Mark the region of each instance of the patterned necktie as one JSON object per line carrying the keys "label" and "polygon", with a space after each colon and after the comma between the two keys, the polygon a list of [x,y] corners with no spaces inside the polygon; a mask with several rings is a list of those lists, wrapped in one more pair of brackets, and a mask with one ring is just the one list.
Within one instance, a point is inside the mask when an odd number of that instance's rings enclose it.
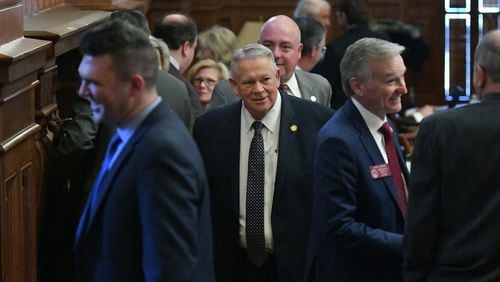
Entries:
{"label": "patterned necktie", "polygon": [[103,190],[100,186],[102,181],[107,173],[110,163],[114,156],[119,145],[122,141],[118,134],[115,134],[110,141],[108,145],[105,157],[101,166],[101,169],[96,180],[92,189],[91,208],[91,214],[93,214],[97,207],[97,203]]}
{"label": "patterned necktie", "polygon": [[246,236],[248,256],[249,260],[258,266],[261,266],[267,258],[267,254],[265,248],[264,225],[264,173],[265,169],[264,156],[264,144],[261,132],[263,125],[261,121],[256,121],[251,125],[254,129],[254,135],[249,149],[248,170],[247,187],[246,210]]}
{"label": "patterned necktie", "polygon": [[379,130],[384,136],[386,152],[387,154],[388,162],[396,192],[400,208],[404,218],[406,218],[407,212],[407,201],[401,169],[399,162],[398,157],[395,150],[395,146],[392,137],[392,131],[393,131],[388,122],[385,122]]}
{"label": "patterned necktie", "polygon": [[287,84],[280,84],[279,89],[280,90],[288,94],[289,95],[293,95],[290,89]]}

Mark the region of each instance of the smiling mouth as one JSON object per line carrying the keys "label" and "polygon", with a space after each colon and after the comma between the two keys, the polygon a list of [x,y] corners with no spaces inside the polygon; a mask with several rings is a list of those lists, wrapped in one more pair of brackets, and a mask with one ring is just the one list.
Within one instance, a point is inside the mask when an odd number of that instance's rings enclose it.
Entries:
{"label": "smiling mouth", "polygon": [[265,101],[268,97],[267,96],[265,97],[257,97],[253,98],[254,101],[259,102]]}

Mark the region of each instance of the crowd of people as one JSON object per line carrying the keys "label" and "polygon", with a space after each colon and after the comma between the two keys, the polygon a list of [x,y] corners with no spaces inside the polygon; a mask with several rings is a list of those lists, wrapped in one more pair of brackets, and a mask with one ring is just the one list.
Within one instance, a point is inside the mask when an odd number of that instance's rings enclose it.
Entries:
{"label": "crowd of people", "polygon": [[[216,26],[199,33],[194,19],[179,13],[166,14],[151,33],[143,13],[133,10],[113,11],[110,20],[88,31],[80,41],[82,58],[77,71],[81,79],[75,111],[84,123],[56,132],[58,158],[48,162],[67,164],[75,152],[88,155],[85,176],[75,180],[87,184],[77,218],[62,228],[65,234],[74,233],[71,250],[61,251],[68,245],[51,242],[51,234],[42,234],[43,281],[219,281],[226,282],[449,281],[500,281],[499,221],[496,216],[500,210],[500,179],[496,170],[500,164],[498,141],[500,127],[494,121],[500,114],[500,30],[488,31],[477,45],[474,60],[474,88],[483,102],[435,114],[427,109],[418,133],[410,172],[400,148],[394,116],[402,110],[402,98],[406,94],[404,46],[390,41],[386,35],[370,30],[366,22],[367,5],[363,0],[341,0],[335,15],[345,34],[328,43],[325,36],[331,25],[331,6],[326,0],[300,0],[293,16],[273,15],[262,25],[257,42],[236,49],[236,35],[226,27]],[[63,258],[75,263],[70,275],[62,275],[54,265]],[[49,170],[47,185],[64,186],[70,179],[58,180]],[[71,153],[59,148],[73,148]]]}

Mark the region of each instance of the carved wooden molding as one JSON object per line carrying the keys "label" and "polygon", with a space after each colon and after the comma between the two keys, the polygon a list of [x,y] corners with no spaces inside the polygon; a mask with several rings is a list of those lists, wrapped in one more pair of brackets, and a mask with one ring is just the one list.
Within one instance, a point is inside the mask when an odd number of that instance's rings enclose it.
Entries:
{"label": "carved wooden molding", "polygon": [[80,39],[84,32],[89,29],[108,19],[110,13],[105,11],[84,10],[77,7],[64,5],[51,8],[32,15],[25,16],[24,21],[24,35],[27,37],[52,41],[53,45],[49,52],[49,58],[53,58],[72,50],[78,48]]}

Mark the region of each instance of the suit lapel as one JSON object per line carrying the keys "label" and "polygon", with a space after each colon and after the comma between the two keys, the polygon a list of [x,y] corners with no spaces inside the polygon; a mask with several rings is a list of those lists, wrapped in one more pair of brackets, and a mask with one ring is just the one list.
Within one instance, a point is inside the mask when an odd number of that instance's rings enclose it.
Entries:
{"label": "suit lapel", "polygon": [[295,71],[295,72],[298,85],[299,88],[303,99],[305,99],[309,101],[311,101],[311,93],[314,93],[313,89],[314,85],[313,84],[304,73],[304,71],[298,70]]}
{"label": "suit lapel", "polygon": [[[238,218],[239,216],[239,188],[240,144],[241,118],[241,112],[242,102],[236,102],[229,106],[229,112],[230,110],[229,118],[226,122],[227,126],[227,130],[226,131],[228,139],[224,139],[227,141],[222,149],[224,151],[220,154],[228,155],[230,162],[228,169],[229,181],[229,187],[231,193],[233,204],[234,209]],[[237,137],[237,141],[233,140]]]}
{"label": "suit lapel", "polygon": [[[376,165],[385,164],[385,161],[378,148],[378,147],[365,122],[361,115],[351,100],[352,98],[347,100],[345,106],[348,111],[349,117],[359,132],[359,138],[361,143],[365,149],[371,161],[371,165]],[[386,189],[393,199],[398,207],[398,199],[396,194],[396,190],[392,181],[392,177],[384,177],[383,180],[385,184]],[[367,167],[362,169],[368,170],[371,168]]]}
{"label": "suit lapel", "polygon": [[77,235],[77,245],[80,240],[89,230],[99,210],[104,198],[105,198],[117,174],[126,162],[132,153],[133,149],[149,127],[147,126],[141,126],[142,124],[151,123],[153,119],[163,111],[165,107],[161,103],[151,112],[136,130],[133,135],[122,150],[113,164],[112,168],[108,171],[102,180],[99,189],[103,189],[101,193],[99,193],[99,198],[96,199],[96,204],[95,211],[92,215],[90,207],[90,199],[87,201],[82,217],[80,225],[78,226]]}
{"label": "suit lapel", "polygon": [[288,169],[287,168],[292,161],[290,156],[293,156],[296,149],[297,139],[297,133],[301,128],[301,126],[297,120],[295,110],[292,103],[287,95],[281,95],[282,99],[279,140],[278,151],[278,159],[274,198],[277,199],[279,194],[283,188]]}

